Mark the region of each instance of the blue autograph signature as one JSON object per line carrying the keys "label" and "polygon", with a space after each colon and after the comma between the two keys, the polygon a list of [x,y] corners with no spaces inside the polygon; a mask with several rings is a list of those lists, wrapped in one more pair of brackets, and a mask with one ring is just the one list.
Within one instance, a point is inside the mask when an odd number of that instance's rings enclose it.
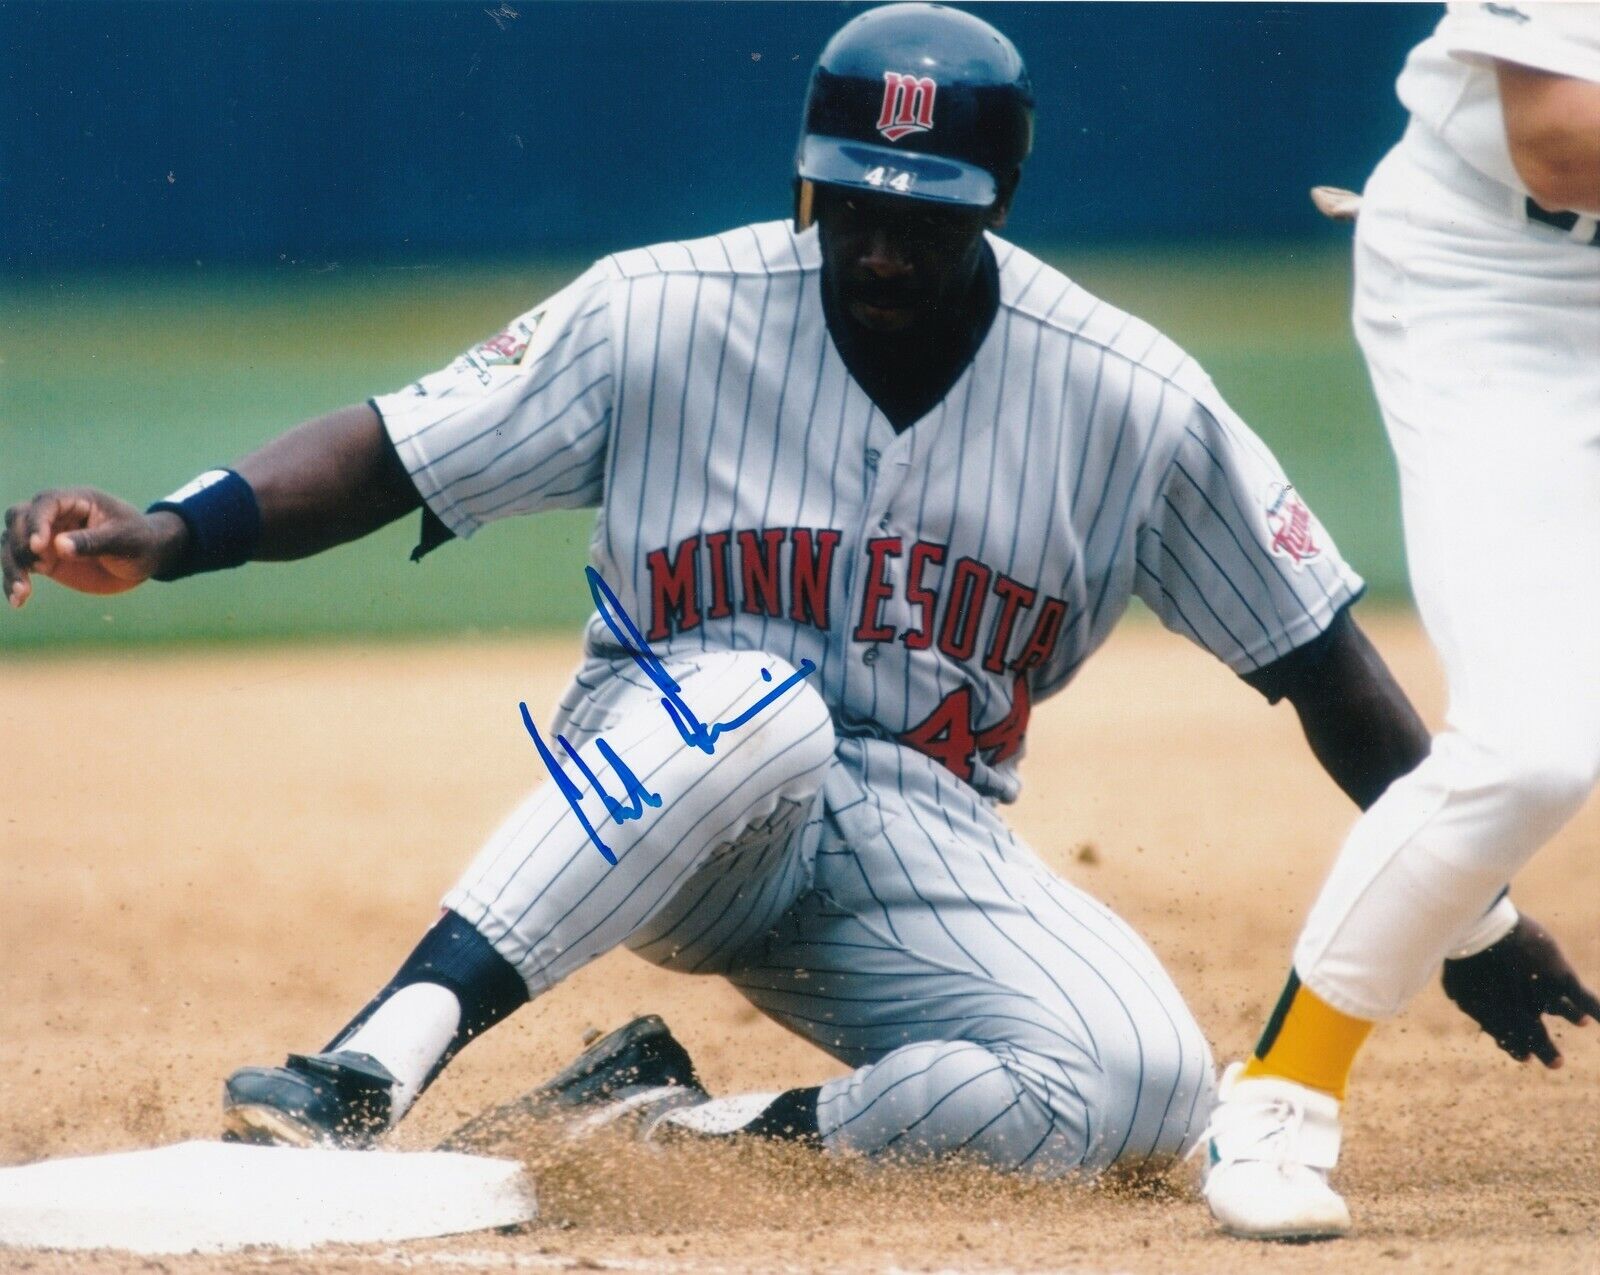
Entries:
{"label": "blue autograph signature", "polygon": [[[719,737],[744,725],[815,670],[815,663],[805,658],[796,671],[738,716],[708,725],[700,721],[681,697],[681,687],[668,673],[612,590],[593,567],[585,569],[596,611],[629,656],[662,692],[661,705],[687,745],[713,756]],[[662,795],[648,790],[603,737],[596,737],[595,748],[624,787],[621,799],[611,795],[571,743],[559,732],[554,739],[601,799],[611,819],[619,824],[642,818],[646,807],[659,808],[663,802]],[[522,721],[551,776],[595,847],[612,866],[618,862],[581,806],[583,791],[567,774],[556,755],[537,730],[525,701],[519,704]],[[761,677],[770,683],[773,674],[762,668]]]}

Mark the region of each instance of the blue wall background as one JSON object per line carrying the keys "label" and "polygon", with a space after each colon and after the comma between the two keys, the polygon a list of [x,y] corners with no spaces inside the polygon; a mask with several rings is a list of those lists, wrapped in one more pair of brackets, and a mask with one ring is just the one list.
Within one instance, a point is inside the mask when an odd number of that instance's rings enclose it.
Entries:
{"label": "blue wall background", "polygon": [[[301,3],[107,3],[63,0],[0,5],[0,266],[15,274],[138,264],[406,261],[478,254],[577,253],[705,232],[786,212],[791,154],[805,80],[819,46],[860,5],[767,3]],[[1436,5],[982,5],[982,13],[1023,49],[1039,94],[1037,142],[1012,227],[1024,241],[1113,243],[1158,238],[1316,237],[1326,233],[1304,195],[1319,180],[1357,186],[1403,123],[1391,86],[1407,49],[1438,19]]]}

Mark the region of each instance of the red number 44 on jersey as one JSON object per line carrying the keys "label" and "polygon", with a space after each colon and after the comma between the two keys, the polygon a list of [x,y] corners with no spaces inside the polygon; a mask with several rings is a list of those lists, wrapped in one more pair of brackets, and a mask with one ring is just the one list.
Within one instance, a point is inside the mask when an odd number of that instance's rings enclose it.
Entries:
{"label": "red number 44 on jersey", "polygon": [[1010,709],[1000,720],[980,731],[972,719],[972,694],[970,685],[964,685],[944,698],[925,720],[899,736],[899,740],[936,760],[964,781],[972,781],[974,757],[981,751],[992,765],[997,766],[1020,753],[1031,712],[1031,698],[1025,676],[1019,674],[1014,681]]}

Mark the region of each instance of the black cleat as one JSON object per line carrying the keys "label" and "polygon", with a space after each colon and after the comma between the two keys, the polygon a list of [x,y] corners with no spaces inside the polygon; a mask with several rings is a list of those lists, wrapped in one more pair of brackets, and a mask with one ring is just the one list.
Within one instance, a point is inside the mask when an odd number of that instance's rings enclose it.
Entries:
{"label": "black cleat", "polygon": [[658,1015],[648,1015],[636,1019],[589,1045],[574,1062],[542,1085],[515,1100],[480,1115],[458,1129],[440,1147],[441,1151],[477,1148],[528,1122],[557,1119],[568,1123],[571,1136],[580,1136],[614,1124],[632,1127],[641,1137],[668,1111],[709,1101],[710,1096],[701,1083],[687,1052]]}
{"label": "black cleat", "polygon": [[648,1089],[678,1086],[703,1098],[708,1097],[687,1052],[659,1015],[648,1015],[636,1019],[589,1045],[577,1059],[534,1092],[555,1107],[588,1107],[611,1103]]}
{"label": "black cleat", "polygon": [[359,1052],[339,1051],[308,1055],[290,1054],[284,1067],[247,1067],[234,1072],[225,1083],[223,1103],[223,1140],[264,1145],[312,1146],[354,1148],[367,1146],[389,1127],[395,1077],[373,1057]]}

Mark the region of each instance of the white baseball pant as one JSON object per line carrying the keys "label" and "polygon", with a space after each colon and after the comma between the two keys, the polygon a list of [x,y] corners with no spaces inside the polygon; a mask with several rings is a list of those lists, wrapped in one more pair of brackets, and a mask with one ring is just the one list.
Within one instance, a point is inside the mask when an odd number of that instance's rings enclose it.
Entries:
{"label": "white baseball pant", "polygon": [[1409,568],[1421,618],[1439,654],[1449,687],[1448,723],[1420,768],[1397,782],[1355,826],[1310,914],[1294,955],[1298,974],[1324,1001],[1367,1020],[1393,1016],[1421,988],[1527,859],[1577,811],[1600,776],[1600,249],[1525,218],[1520,195],[1476,174],[1415,124],[1368,183],[1357,227],[1354,319],[1399,467]]}

